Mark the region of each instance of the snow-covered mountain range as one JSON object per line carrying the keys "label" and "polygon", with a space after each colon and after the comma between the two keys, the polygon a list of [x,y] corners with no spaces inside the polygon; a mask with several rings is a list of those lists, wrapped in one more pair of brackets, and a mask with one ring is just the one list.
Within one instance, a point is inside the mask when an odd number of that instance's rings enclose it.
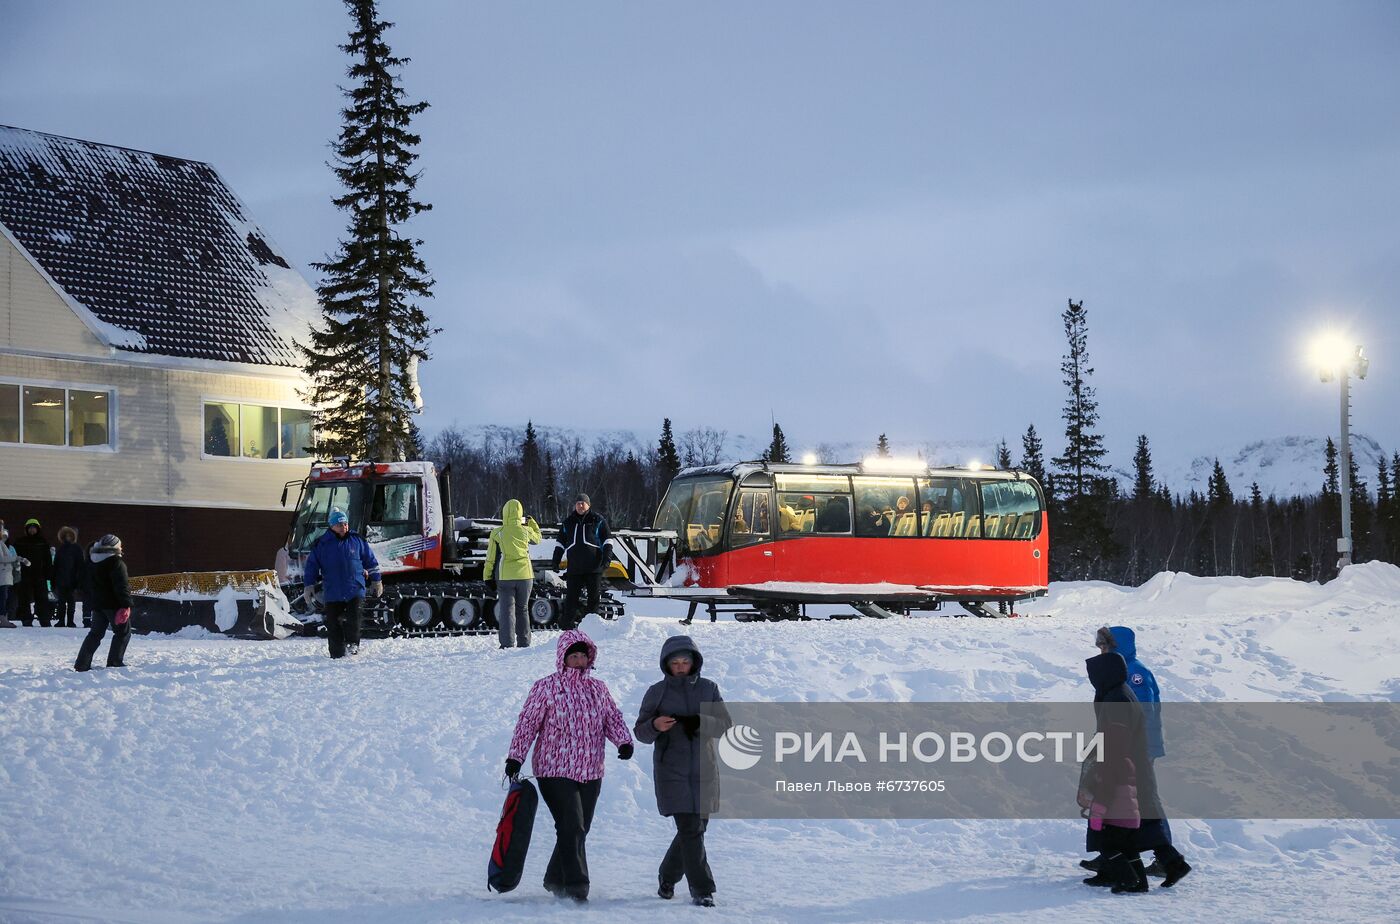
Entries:
{"label": "snow-covered mountain range", "polygon": [[[1290,435],[1254,440],[1238,448],[1226,447],[1189,456],[1173,447],[1152,446],[1156,479],[1174,493],[1187,494],[1193,489],[1204,494],[1215,461],[1218,457],[1237,496],[1247,496],[1251,484],[1257,481],[1264,496],[1285,497],[1316,494],[1322,486],[1327,436]],[[675,440],[686,464],[758,459],[769,445],[770,437],[702,428],[676,431]],[[586,453],[599,445],[616,445],[641,457],[655,449],[659,433],[622,429],[590,429],[534,425],[540,440],[551,448],[579,444]],[[966,465],[973,461],[989,464],[995,461],[997,439],[976,439],[908,441],[891,438],[891,451],[895,456],[925,459],[940,465]],[[805,443],[800,436],[787,435],[794,460],[810,452],[823,462],[853,462],[875,453],[870,440]],[[454,427],[472,447],[493,444],[501,448],[520,445],[525,427],[490,424],[476,424]],[[1352,434],[1352,448],[1360,477],[1374,495],[1378,463],[1391,457],[1374,439],[1362,434]],[[1133,478],[1130,458],[1110,456],[1111,471],[1125,490],[1131,490]],[[1013,459],[1020,461],[1021,447],[1018,440],[1010,448]],[[1047,459],[1059,450],[1053,442],[1045,448]]]}

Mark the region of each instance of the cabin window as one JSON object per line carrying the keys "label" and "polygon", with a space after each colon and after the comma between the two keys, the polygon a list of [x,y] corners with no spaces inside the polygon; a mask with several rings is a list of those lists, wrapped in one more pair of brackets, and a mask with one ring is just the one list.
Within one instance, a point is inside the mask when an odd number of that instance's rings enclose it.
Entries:
{"label": "cabin window", "polygon": [[715,547],[720,541],[734,485],[732,478],[687,478],[673,482],[663,500],[655,522],[656,528],[674,530],[678,536],[678,545],[681,552],[703,552]]}
{"label": "cabin window", "polygon": [[920,534],[917,513],[915,482],[912,478],[857,476],[853,478],[856,515],[855,535],[867,537],[916,537]]}
{"label": "cabin window", "polygon": [[1035,487],[1029,481],[986,481],[981,484],[981,493],[984,518],[984,534],[986,538],[1015,539],[1029,539],[1038,534],[1040,526],[1040,501]]}
{"label": "cabin window", "polygon": [[751,544],[768,538],[771,532],[770,494],[767,489],[742,489],[731,520],[731,543],[736,546]]}
{"label": "cabin window", "polygon": [[921,530],[921,535],[932,538],[980,538],[982,534],[980,512],[978,506],[976,481],[969,479],[944,477],[918,478]]}
{"label": "cabin window", "polygon": [[111,391],[59,386],[34,386],[0,382],[0,442],[25,444],[37,446],[86,448],[111,446],[110,410]]}
{"label": "cabin window", "polygon": [[410,536],[417,537],[422,533],[418,486],[415,482],[383,482],[375,486],[365,537],[372,542],[381,542]]}
{"label": "cabin window", "polygon": [[204,408],[204,454],[209,456],[224,457],[236,456],[236,448],[239,444],[239,405],[224,403],[205,403]]}

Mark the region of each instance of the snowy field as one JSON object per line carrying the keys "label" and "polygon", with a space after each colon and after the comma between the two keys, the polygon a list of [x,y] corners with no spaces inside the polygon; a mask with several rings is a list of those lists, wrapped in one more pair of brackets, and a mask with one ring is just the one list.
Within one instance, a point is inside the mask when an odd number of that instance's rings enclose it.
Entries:
{"label": "snowy field", "polygon": [[[539,887],[553,834],[544,807],[521,889],[501,897],[485,890],[485,863],[502,796],[501,768],[515,716],[531,680],[554,667],[554,633],[537,634],[534,649],[499,652],[493,638],[368,642],[360,658],[331,663],[318,641],[245,642],[218,638],[136,637],[122,670],[70,671],[82,630],[0,630],[0,921],[303,921],[316,922],[636,919],[850,922],[935,920],[1370,921],[1395,918],[1400,905],[1400,821],[1177,821],[1172,829],[1195,871],[1174,889],[1123,897],[1080,885],[1083,823],[1066,821],[791,822],[715,820],[708,839],[719,908],[708,910],[655,898],[655,871],[672,829],[655,811],[647,747],[629,764],[611,758],[589,846],[593,901],[584,909],[558,904]],[[1100,584],[1062,584],[1028,611],[1054,617],[1005,620],[922,618],[775,624],[698,623],[690,629],[705,654],[705,669],[730,700],[968,701],[972,700],[1082,701],[1091,697],[1082,664],[1098,624],[1121,623],[1137,628],[1140,656],[1155,671],[1167,700],[1394,700],[1400,696],[1400,569],[1371,563],[1324,587],[1271,579],[1205,579],[1163,574],[1136,591]],[[598,669],[632,721],[665,637],[678,631],[674,604],[636,600],[618,624],[585,624],[600,648]]]}

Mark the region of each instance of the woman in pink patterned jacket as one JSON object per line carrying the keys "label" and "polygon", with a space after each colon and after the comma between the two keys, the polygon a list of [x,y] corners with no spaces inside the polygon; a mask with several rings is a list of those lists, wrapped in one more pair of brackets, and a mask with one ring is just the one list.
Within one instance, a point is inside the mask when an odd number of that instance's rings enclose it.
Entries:
{"label": "woman in pink patterned jacket", "polygon": [[534,682],[522,708],[509,749],[505,774],[513,779],[518,775],[527,752],[534,746],[532,769],[555,822],[556,843],[544,876],[544,888],[558,897],[587,902],[589,883],[585,845],[604,774],[605,738],[618,746],[618,758],[628,761],[634,752],[631,735],[604,681],[589,676],[596,663],[597,648],[584,632],[574,628],[562,633],[557,643],[556,672]]}

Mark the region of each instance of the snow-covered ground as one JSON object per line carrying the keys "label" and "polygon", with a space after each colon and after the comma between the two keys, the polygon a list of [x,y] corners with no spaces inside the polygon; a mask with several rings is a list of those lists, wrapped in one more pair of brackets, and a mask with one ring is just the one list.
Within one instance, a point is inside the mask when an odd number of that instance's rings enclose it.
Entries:
{"label": "snow-covered ground", "polygon": [[[77,675],[70,668],[81,630],[0,630],[0,921],[514,921],[592,917],[649,920],[670,912],[689,919],[778,921],[1053,920],[1253,921],[1386,919],[1400,908],[1400,821],[1177,821],[1172,830],[1196,871],[1174,889],[1119,897],[1081,885],[1082,823],[1063,821],[857,821],[809,822],[715,820],[708,839],[720,906],[710,911],[655,898],[655,868],[670,836],[669,822],[655,814],[646,747],[631,764],[611,758],[589,846],[593,902],[585,909],[555,903],[539,886],[553,833],[543,806],[523,885],[507,896],[486,893],[485,862],[502,796],[501,767],[515,716],[530,681],[553,668],[554,634],[539,634],[532,649],[501,652],[489,638],[368,642],[360,658],[331,663],[317,641],[244,642],[218,637],[137,637],[125,669]],[[1135,591],[1104,584],[1062,584],[1028,611],[1054,617],[1005,620],[924,618],[775,624],[697,623],[690,630],[705,653],[706,671],[734,701],[1078,701],[1089,697],[1082,666],[1098,624],[1119,622],[1137,628],[1140,651],[1170,700],[1394,700],[1400,696],[1400,569],[1371,563],[1324,587],[1281,580],[1161,576]],[[655,678],[661,641],[678,630],[675,603],[637,600],[618,624],[587,624],[600,648],[599,672],[630,716]]]}

